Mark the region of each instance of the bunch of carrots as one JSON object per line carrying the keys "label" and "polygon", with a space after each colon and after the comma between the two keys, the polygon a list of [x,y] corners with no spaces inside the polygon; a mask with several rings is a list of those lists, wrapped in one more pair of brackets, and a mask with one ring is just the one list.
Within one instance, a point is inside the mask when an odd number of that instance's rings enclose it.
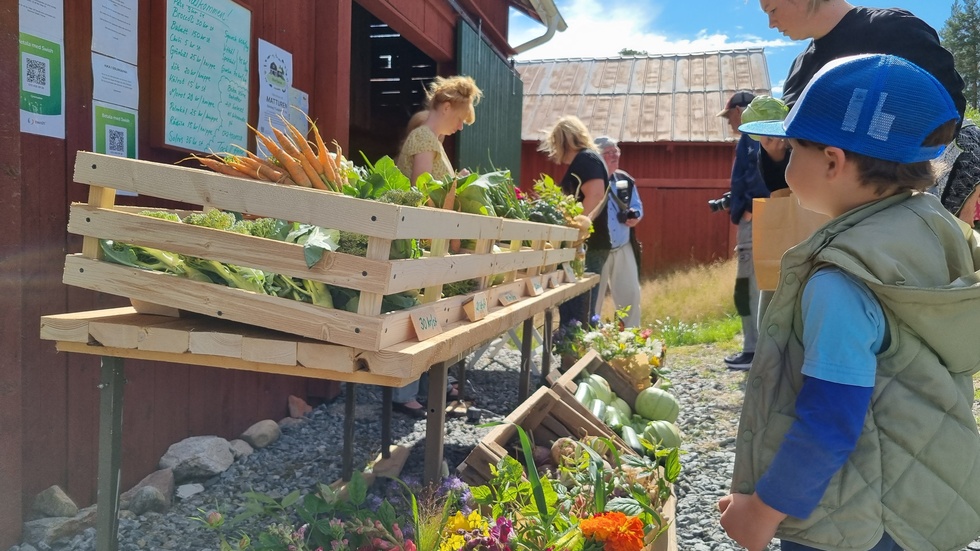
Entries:
{"label": "bunch of carrots", "polygon": [[244,155],[191,156],[204,166],[218,173],[261,180],[281,184],[288,184],[328,191],[339,192],[347,182],[346,171],[340,166],[344,159],[340,145],[334,140],[335,152],[331,153],[325,144],[315,123],[308,117],[314,138],[313,144],[290,122],[280,115],[288,134],[273,127],[274,140],[249,125],[258,140],[273,156],[266,159],[242,148]]}

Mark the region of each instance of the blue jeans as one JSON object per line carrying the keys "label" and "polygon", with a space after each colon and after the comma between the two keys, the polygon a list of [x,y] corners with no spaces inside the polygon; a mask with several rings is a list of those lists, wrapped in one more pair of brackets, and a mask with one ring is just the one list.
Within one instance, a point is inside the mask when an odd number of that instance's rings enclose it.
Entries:
{"label": "blue jeans", "polygon": [[[886,533],[885,533],[877,544],[868,551],[903,551],[901,547]],[[817,551],[816,548],[784,540],[780,540],[780,547],[782,551]]]}
{"label": "blue jeans", "polygon": [[[558,306],[559,314],[559,325],[568,325],[572,320],[579,320],[584,326],[588,326],[591,317],[595,315],[600,311],[601,305],[598,305],[598,284],[590,289],[589,294],[591,301],[589,312],[585,313],[585,305],[586,297],[585,293],[572,298]],[[586,249],[585,270],[596,274],[601,274],[604,265],[610,253],[609,249],[599,250]],[[583,315],[587,319],[582,319]]]}

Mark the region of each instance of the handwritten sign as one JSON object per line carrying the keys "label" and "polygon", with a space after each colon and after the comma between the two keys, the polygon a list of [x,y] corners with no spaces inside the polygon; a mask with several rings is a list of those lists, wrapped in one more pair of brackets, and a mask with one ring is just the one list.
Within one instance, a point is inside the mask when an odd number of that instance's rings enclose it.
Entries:
{"label": "handwritten sign", "polygon": [[249,104],[249,69],[251,34],[251,11],[231,0],[168,0],[166,19],[166,55],[164,143],[184,149],[206,152],[225,152],[234,150],[233,145],[244,146],[247,142],[247,123]]}
{"label": "handwritten sign", "polygon": [[435,312],[435,308],[425,308],[414,311],[411,316],[411,320],[415,329],[416,334],[419,340],[422,341],[442,333],[443,329]]}
{"label": "handwritten sign", "polygon": [[509,306],[509,305],[519,301],[521,299],[512,291],[505,291],[499,295],[498,299],[503,306]]}
{"label": "handwritten sign", "polygon": [[574,283],[578,281],[573,268],[570,263],[566,262],[567,263],[562,264],[563,270],[565,274],[565,279],[569,282]]}
{"label": "handwritten sign", "polygon": [[483,319],[488,313],[488,301],[486,292],[479,292],[462,304],[466,315],[471,322]]}
{"label": "handwritten sign", "polygon": [[531,296],[539,296],[544,292],[544,288],[542,284],[542,280],[540,276],[537,276],[526,279],[528,292]]}

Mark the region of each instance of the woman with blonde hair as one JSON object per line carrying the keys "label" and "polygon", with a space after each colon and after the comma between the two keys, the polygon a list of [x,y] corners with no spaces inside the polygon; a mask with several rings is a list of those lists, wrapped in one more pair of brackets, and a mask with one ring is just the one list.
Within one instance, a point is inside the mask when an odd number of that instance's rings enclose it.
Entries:
{"label": "woman with blonde hair", "polygon": [[419,175],[428,172],[434,179],[441,180],[458,175],[450,162],[442,144],[444,138],[462,129],[464,124],[472,124],[475,120],[475,107],[482,97],[482,92],[470,76],[454,76],[449,78],[438,77],[431,82],[427,90],[425,110],[415,114],[410,121],[408,134],[397,157],[396,164],[400,171],[408,177],[414,185]]}
{"label": "woman with blonde hair", "polygon": [[[580,119],[570,114],[560,118],[539,146],[538,150],[546,153],[550,161],[569,166],[559,184],[566,194],[572,195],[582,203],[585,215],[590,219],[594,232],[585,240],[586,250],[585,267],[588,272],[600,274],[611,249],[606,204],[608,175],[606,166],[588,130]],[[582,320],[586,300],[584,294],[559,305],[560,324],[565,326],[577,319],[587,324],[598,311],[598,287],[591,289],[591,302],[586,319]]]}

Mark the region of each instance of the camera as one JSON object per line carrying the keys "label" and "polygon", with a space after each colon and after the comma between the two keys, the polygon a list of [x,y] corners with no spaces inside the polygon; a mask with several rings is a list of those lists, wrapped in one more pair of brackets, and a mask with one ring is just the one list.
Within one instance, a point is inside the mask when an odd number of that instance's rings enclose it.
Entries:
{"label": "camera", "polygon": [[729,209],[731,204],[731,192],[725,192],[720,198],[716,199],[708,200],[708,205],[712,213],[713,212],[717,212]]}
{"label": "camera", "polygon": [[625,224],[628,220],[635,219],[639,218],[640,214],[637,209],[630,208],[625,211],[621,211],[617,212],[617,218],[619,222]]}

